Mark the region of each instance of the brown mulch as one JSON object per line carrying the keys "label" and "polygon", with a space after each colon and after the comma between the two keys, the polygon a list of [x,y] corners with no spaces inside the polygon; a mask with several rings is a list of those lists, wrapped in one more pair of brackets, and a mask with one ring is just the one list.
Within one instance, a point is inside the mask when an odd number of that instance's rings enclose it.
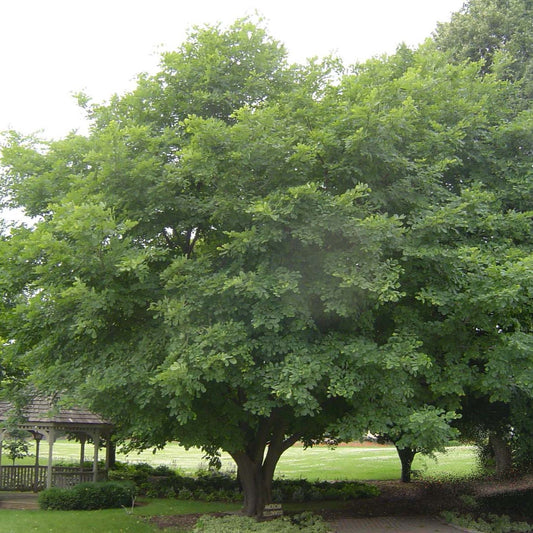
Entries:
{"label": "brown mulch", "polygon": [[[533,474],[507,480],[479,480],[455,482],[421,481],[417,480],[407,484],[399,481],[372,481],[368,483],[380,488],[380,495],[375,497],[358,499],[348,502],[341,509],[335,510],[327,509],[314,511],[323,516],[325,520],[336,520],[342,518],[354,518],[388,516],[436,515],[445,510],[468,511],[461,497],[462,495],[481,496],[527,489],[533,489]],[[188,515],[156,516],[149,518],[150,523],[155,524],[162,529],[172,527],[185,531],[192,529],[202,514],[190,514]],[[223,516],[228,513],[212,513],[213,516]]]}
{"label": "brown mulch", "polygon": [[525,474],[527,475],[511,477],[505,480],[482,480],[472,483],[475,494],[483,496],[507,492],[517,491],[529,489],[533,489],[533,474]]}
{"label": "brown mulch", "polygon": [[334,519],[350,517],[399,516],[428,515],[437,515],[440,511],[458,507],[459,495],[466,492],[465,487],[455,483],[443,483],[420,481],[414,481],[410,483],[403,483],[399,481],[375,481],[368,483],[378,487],[381,493],[377,496],[370,498],[363,498],[351,501],[345,509],[329,511],[321,513],[327,519]]}
{"label": "brown mulch", "polygon": [[325,518],[350,517],[436,515],[445,510],[453,510],[465,512],[469,510],[461,496],[466,495],[475,497],[519,491],[527,489],[533,489],[533,474],[501,480],[497,479],[486,479],[448,482],[444,481],[414,481],[410,483],[403,483],[399,481],[381,481],[367,482],[380,488],[380,495],[372,498],[353,500],[348,508],[341,511],[333,511],[324,514]]}

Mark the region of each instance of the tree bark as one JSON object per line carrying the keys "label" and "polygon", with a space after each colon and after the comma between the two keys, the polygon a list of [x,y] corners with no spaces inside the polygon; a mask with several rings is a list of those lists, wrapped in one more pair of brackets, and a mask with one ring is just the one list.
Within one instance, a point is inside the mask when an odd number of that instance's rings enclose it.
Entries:
{"label": "tree bark", "polygon": [[255,462],[244,453],[237,452],[232,455],[238,466],[238,470],[244,496],[243,511],[245,515],[261,517],[266,504],[271,502],[271,493],[269,493],[263,472],[262,465]]}
{"label": "tree bark", "polygon": [[401,448],[396,447],[401,463],[401,481],[407,483],[411,482],[412,463],[416,454],[416,451],[410,448]]}
{"label": "tree bark", "polygon": [[265,427],[260,429],[254,440],[248,447],[246,451],[241,450],[229,452],[237,465],[239,479],[242,486],[244,496],[243,511],[244,515],[260,518],[263,514],[265,505],[272,503],[272,484],[276,466],[282,454],[299,439],[299,435],[295,435],[285,438],[284,429],[281,425],[280,427],[269,427],[270,431]]}
{"label": "tree bark", "polygon": [[497,476],[504,477],[510,474],[512,470],[512,453],[510,445],[504,437],[495,433],[491,433],[489,437],[489,443],[494,453],[495,465],[495,472]]}

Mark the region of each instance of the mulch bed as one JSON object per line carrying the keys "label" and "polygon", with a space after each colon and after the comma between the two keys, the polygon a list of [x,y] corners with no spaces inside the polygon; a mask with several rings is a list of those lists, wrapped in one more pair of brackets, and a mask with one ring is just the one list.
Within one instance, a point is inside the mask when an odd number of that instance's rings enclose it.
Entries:
{"label": "mulch bed", "polygon": [[459,495],[465,492],[465,487],[459,484],[416,481],[409,483],[403,483],[399,481],[377,481],[369,483],[378,487],[381,495],[375,497],[352,500],[347,508],[337,511],[329,511],[322,513],[325,519],[335,519],[347,517],[408,516],[419,515],[437,515],[440,511],[458,507]]}
{"label": "mulch bed", "polygon": [[325,518],[387,516],[436,515],[445,510],[454,510],[460,512],[468,512],[469,508],[460,496],[467,495],[475,497],[533,489],[533,475],[528,475],[505,480],[491,479],[449,482],[429,481],[414,481],[410,483],[403,483],[399,481],[376,481],[368,483],[377,486],[380,490],[380,495],[372,498],[353,500],[347,509],[324,514]]}

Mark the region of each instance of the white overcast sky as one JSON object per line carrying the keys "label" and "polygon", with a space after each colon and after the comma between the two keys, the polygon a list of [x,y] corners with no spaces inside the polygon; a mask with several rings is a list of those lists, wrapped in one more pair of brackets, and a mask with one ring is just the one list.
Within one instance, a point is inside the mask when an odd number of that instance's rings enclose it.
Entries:
{"label": "white overcast sky", "polygon": [[97,103],[105,100],[115,93],[122,93],[132,88],[137,74],[144,71],[156,73],[160,52],[176,49],[185,39],[187,30],[193,25],[220,22],[226,25],[241,17],[258,12],[265,18],[270,34],[285,44],[293,61],[303,61],[308,57],[338,53],[348,65],[382,53],[392,53],[400,42],[415,46],[431,35],[438,21],[448,21],[452,13],[462,8],[462,0],[275,0],[0,0],[0,130],[14,129],[23,133],[39,132],[47,138],[60,138],[73,129],[84,133],[87,127],[83,116],[71,94],[84,90]]}

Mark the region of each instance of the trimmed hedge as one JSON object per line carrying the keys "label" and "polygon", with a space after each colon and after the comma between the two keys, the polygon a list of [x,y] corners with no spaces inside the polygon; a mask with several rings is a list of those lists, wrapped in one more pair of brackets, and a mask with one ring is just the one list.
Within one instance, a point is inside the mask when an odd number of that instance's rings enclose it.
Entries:
{"label": "trimmed hedge", "polygon": [[65,489],[55,487],[41,491],[38,497],[38,502],[41,509],[46,510],[90,510],[111,508],[130,507],[136,491],[134,483],[128,482],[98,482],[96,483],[82,483],[71,488]]}
{"label": "trimmed hedge", "polygon": [[154,467],[144,463],[133,465],[119,463],[118,468],[109,472],[110,480],[129,480],[135,483],[139,493],[146,496],[163,498],[168,497],[186,500],[221,501],[237,502],[242,500],[240,488],[235,476],[217,471],[201,470],[194,476],[183,476],[165,466]]}
{"label": "trimmed hedge", "polygon": [[321,501],[334,500],[346,500],[371,497],[379,495],[379,488],[360,482],[352,481],[324,482],[310,482],[304,479],[298,480],[289,480],[277,479],[273,481],[272,494],[273,500],[278,503],[287,502]]}
{"label": "trimmed hedge", "polygon": [[[120,465],[118,469],[110,472],[111,479],[130,480],[136,483],[139,493],[151,497],[174,497],[184,500],[227,501],[234,502],[242,500],[242,493],[236,476],[217,471],[199,471],[195,477],[181,475],[165,467],[154,468],[146,464]],[[292,502],[338,500],[345,500],[376,496],[380,493],[376,487],[360,482],[352,481],[330,482],[310,482],[306,480],[291,480],[277,479],[273,481],[272,494],[274,502]]]}

